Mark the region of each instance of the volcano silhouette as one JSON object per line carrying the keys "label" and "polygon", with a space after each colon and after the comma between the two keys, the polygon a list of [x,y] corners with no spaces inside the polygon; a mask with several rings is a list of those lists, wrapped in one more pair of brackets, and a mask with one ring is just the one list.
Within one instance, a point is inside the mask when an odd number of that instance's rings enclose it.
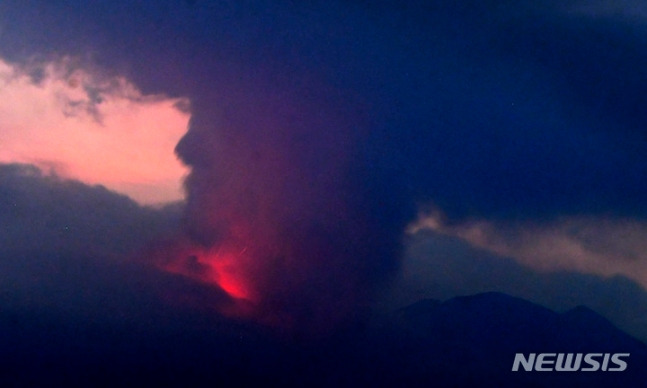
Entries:
{"label": "volcano silhouette", "polygon": [[[564,313],[558,313],[524,300],[498,293],[486,293],[443,301],[425,300],[334,333],[323,339],[294,339],[287,333],[277,333],[259,326],[237,322],[203,312],[161,311],[155,309],[131,320],[93,322],[50,313],[18,311],[4,311],[0,317],[0,346],[3,361],[0,371],[3,386],[74,386],[115,385],[125,386],[159,384],[166,386],[264,386],[268,384],[286,386],[452,386],[460,387],[554,386],[643,386],[647,380],[647,346],[622,332],[601,316],[586,307],[579,307]],[[515,353],[630,353],[627,370],[623,372],[512,372],[511,368]]]}

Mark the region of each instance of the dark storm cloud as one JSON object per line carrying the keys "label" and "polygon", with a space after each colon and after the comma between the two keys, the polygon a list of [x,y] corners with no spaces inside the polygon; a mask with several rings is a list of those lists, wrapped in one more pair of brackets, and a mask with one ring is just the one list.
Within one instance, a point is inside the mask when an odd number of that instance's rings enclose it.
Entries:
{"label": "dark storm cloud", "polygon": [[[608,211],[643,215],[645,186],[639,178],[646,172],[647,164],[641,151],[645,141],[640,129],[645,120],[640,98],[645,83],[644,29],[621,18],[593,18],[573,11],[578,2],[447,2],[307,3],[249,1],[245,2],[165,2],[99,2],[90,7],[68,4],[32,6],[4,4],[3,52],[9,57],[26,57],[36,52],[72,53],[133,77],[143,88],[181,94],[199,102],[195,115],[209,114],[230,104],[233,115],[242,115],[245,103],[262,103],[252,95],[268,91],[286,91],[306,100],[318,92],[318,104],[333,101],[372,119],[366,123],[356,174],[363,177],[369,189],[404,210],[413,199],[434,201],[452,216],[511,216]],[[241,92],[250,100],[231,104]]]}
{"label": "dark storm cloud", "polygon": [[66,180],[42,173],[36,166],[21,164],[0,164],[0,253],[6,257],[18,254],[33,253],[73,254],[96,255],[111,257],[115,260],[124,260],[124,256],[144,247],[154,238],[172,233],[179,226],[180,205],[170,205],[166,208],[158,210],[141,207],[128,197],[114,193],[101,186],[89,186],[77,181]]}
{"label": "dark storm cloud", "polygon": [[[420,203],[433,202],[452,220],[473,217],[498,218],[541,218],[564,214],[616,213],[638,217],[646,215],[647,164],[641,127],[645,122],[638,95],[645,86],[641,29],[633,30],[622,19],[594,20],[570,11],[560,2],[376,2],[194,2],[98,2],[91,4],[6,1],[1,6],[0,53],[13,60],[27,60],[33,55],[74,55],[132,79],[147,92],[155,91],[185,96],[192,100],[192,125],[177,152],[194,170],[187,182],[189,235],[198,243],[209,247],[229,237],[252,242],[259,253],[272,269],[289,262],[285,272],[271,273],[263,264],[251,272],[271,279],[260,287],[273,303],[288,300],[283,308],[316,317],[338,309],[337,301],[369,289],[395,271],[399,237]],[[303,306],[329,305],[314,315]],[[292,291],[290,284],[299,289],[311,288],[311,296]],[[305,298],[306,303],[293,302],[285,295]],[[288,256],[283,250],[288,240],[292,245]]]}
{"label": "dark storm cloud", "polygon": [[[156,268],[150,256],[151,250],[165,248],[159,241],[177,233],[180,224],[181,204],[175,204],[159,209],[141,207],[131,199],[98,186],[89,186],[77,181],[71,181],[44,174],[34,166],[18,164],[0,164],[0,292],[3,296],[0,306],[0,322],[6,325],[11,314],[17,314],[19,320],[39,322],[55,319],[65,327],[98,322],[108,325],[132,325],[131,330],[140,330],[157,322],[158,327],[167,327],[171,319],[168,315],[213,303],[226,303],[227,297],[219,290],[203,286]],[[191,299],[183,300],[176,296],[190,295]],[[176,317],[177,325],[188,323]],[[218,315],[212,314],[209,319],[217,319]],[[9,357],[3,350],[2,357]]]}

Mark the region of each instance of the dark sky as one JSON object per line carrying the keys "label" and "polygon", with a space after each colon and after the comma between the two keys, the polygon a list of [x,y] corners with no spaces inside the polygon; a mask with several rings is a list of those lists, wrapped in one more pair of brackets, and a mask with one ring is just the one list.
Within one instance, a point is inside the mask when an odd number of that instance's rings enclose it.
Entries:
{"label": "dark sky", "polygon": [[[456,294],[493,289],[515,290],[505,278],[527,279],[532,289],[523,295],[536,300],[548,277],[567,271],[552,295],[578,294],[577,303],[599,301],[620,291],[605,277],[624,276],[641,294],[647,284],[646,228],[647,112],[642,106],[647,85],[647,8],[637,1],[324,1],[69,1],[4,1],[0,5],[0,58],[21,68],[71,57],[78,68],[124,77],[146,93],[188,99],[192,121],[175,151],[190,169],[181,216],[143,208],[79,183],[63,188],[61,201],[49,200],[50,179],[31,175],[22,196],[28,203],[11,205],[14,183],[26,179],[24,167],[3,167],[3,213],[18,208],[28,215],[7,223],[3,237],[21,255],[39,256],[61,251],[71,255],[125,256],[145,247],[161,257],[128,260],[148,266],[151,262],[204,283],[215,280],[226,293],[241,293],[251,301],[254,319],[271,324],[306,326],[317,331],[363,309],[397,278],[403,265],[423,274],[438,261],[435,249],[405,250],[407,224],[437,214],[429,242],[456,237],[462,242],[442,254],[450,258],[474,247],[488,273],[506,257],[524,269],[508,266],[479,288],[479,277],[465,282],[459,271],[441,280],[435,276],[425,277],[431,296],[447,296],[445,291],[432,292],[435,285]],[[636,329],[645,304],[626,297],[621,312],[609,312],[622,326]],[[51,232],[69,224],[86,225],[71,238]],[[588,296],[580,276],[592,276],[601,291]],[[171,248],[163,254],[154,249],[157,231]],[[33,238],[44,246],[37,254],[27,248]],[[106,202],[122,201],[102,217]],[[250,316],[246,305],[234,310],[234,315]],[[87,203],[74,200],[75,191],[82,191]],[[230,269],[230,256],[241,256]]]}
{"label": "dark sky", "polygon": [[[336,114],[343,125],[353,126],[363,142],[355,161],[376,175],[389,177],[407,197],[436,202],[450,217],[549,217],[557,214],[604,213],[644,216],[642,176],[645,168],[642,97],[646,56],[641,50],[643,39],[640,14],[634,18],[606,9],[614,7],[601,1],[586,8],[577,2],[429,2],[308,2],[302,5],[291,2],[94,2],[86,7],[70,1],[53,4],[10,2],[3,3],[2,50],[5,58],[17,60],[68,54],[129,77],[144,90],[191,97],[195,116],[205,115],[208,106],[239,117],[243,105],[265,105],[268,98],[285,107],[294,100],[315,106],[323,117]],[[312,112],[303,113],[304,126],[313,124]]]}

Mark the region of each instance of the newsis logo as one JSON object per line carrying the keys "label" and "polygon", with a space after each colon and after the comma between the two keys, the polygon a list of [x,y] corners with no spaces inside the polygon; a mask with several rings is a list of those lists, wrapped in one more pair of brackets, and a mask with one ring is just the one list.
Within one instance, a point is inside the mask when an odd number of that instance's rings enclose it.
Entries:
{"label": "newsis logo", "polygon": [[532,371],[546,371],[569,372],[581,371],[586,372],[602,371],[619,372],[627,369],[627,363],[625,359],[629,359],[630,353],[575,353],[531,353],[527,356],[522,353],[516,353],[511,371],[519,371],[520,367],[527,372]]}

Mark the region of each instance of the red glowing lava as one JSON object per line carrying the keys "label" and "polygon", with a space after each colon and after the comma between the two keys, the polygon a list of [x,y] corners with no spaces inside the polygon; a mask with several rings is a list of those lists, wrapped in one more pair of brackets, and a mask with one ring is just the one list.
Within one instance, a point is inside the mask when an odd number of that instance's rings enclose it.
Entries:
{"label": "red glowing lava", "polygon": [[250,301],[254,299],[250,287],[246,282],[244,276],[241,272],[240,268],[239,261],[243,260],[244,249],[237,254],[228,252],[227,254],[219,250],[214,254],[207,253],[203,259],[205,265],[210,266],[210,270],[208,276],[208,281],[217,285],[230,295],[232,298],[246,300]]}
{"label": "red glowing lava", "polygon": [[236,317],[250,317],[254,306],[258,302],[257,294],[248,280],[248,274],[244,272],[245,264],[250,259],[246,253],[247,248],[239,249],[222,247],[211,249],[192,246],[179,250],[182,252],[174,252],[174,258],[163,265],[162,270],[184,276],[210,286],[214,286],[225,292],[229,296],[227,303],[216,303],[216,309],[227,316]]}

